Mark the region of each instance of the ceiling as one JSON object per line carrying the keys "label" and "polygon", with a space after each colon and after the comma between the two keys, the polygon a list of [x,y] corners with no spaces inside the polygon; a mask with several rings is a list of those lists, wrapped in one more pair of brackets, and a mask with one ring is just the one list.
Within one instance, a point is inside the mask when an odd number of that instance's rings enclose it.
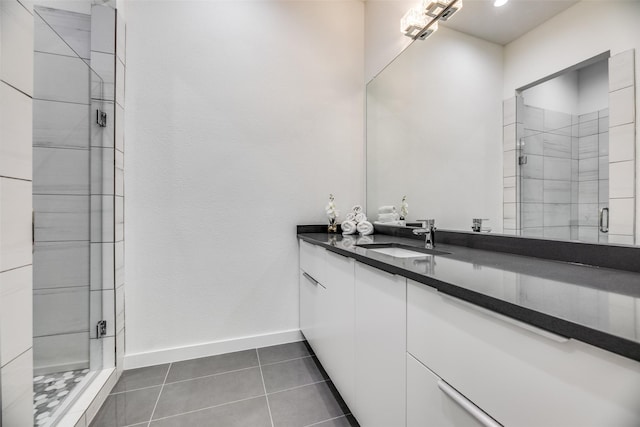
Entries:
{"label": "ceiling", "polygon": [[493,7],[493,0],[463,0],[463,9],[446,22],[441,22],[442,25],[497,44],[504,45],[509,43],[578,2],[580,0],[511,0],[505,5],[501,7]]}

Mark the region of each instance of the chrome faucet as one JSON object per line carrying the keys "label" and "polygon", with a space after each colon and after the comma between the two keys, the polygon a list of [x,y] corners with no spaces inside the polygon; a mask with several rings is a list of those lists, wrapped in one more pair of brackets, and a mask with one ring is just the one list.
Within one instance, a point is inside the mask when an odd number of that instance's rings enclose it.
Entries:
{"label": "chrome faucet", "polygon": [[413,230],[413,235],[425,235],[425,248],[435,248],[435,233],[436,229],[435,224],[435,219],[427,219],[425,220],[416,220],[422,223],[422,227]]}

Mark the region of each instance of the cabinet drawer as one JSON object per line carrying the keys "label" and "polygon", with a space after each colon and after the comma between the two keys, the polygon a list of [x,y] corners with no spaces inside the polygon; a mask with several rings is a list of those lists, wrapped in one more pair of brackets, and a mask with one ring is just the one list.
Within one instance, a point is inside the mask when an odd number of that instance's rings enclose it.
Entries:
{"label": "cabinet drawer", "polygon": [[[443,380],[407,353],[407,427],[424,427],[428,426],[447,427],[479,427],[488,425],[499,426],[489,416],[471,402],[467,400],[457,391],[443,388]],[[484,420],[484,424],[479,419]]]}
{"label": "cabinet drawer", "polygon": [[300,316],[300,328],[306,339],[314,349],[317,347],[318,340],[322,333],[322,326],[320,322],[320,313],[321,307],[325,293],[325,289],[319,284],[306,275],[304,271],[300,270],[299,282],[300,286],[299,290]]}
{"label": "cabinet drawer", "polygon": [[408,352],[502,424],[506,426],[557,426],[561,427],[586,426],[640,426],[640,364],[636,362],[574,340],[555,340],[528,329],[490,314],[477,307],[440,293],[427,286],[408,280],[407,343]]}
{"label": "cabinet drawer", "polygon": [[324,284],[325,278],[325,256],[326,250],[320,246],[311,244],[302,240],[299,240],[300,245],[300,255],[299,259],[300,265],[300,269],[312,276],[317,281]]}

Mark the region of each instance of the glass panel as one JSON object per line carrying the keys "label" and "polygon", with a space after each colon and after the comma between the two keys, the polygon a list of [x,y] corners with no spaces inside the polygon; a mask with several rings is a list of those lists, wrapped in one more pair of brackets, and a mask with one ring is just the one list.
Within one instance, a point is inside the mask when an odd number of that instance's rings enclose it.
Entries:
{"label": "glass panel", "polygon": [[[113,251],[113,96],[114,56],[91,48],[100,39],[96,19],[115,19],[115,11],[105,6],[93,6],[91,14],[36,6],[34,16],[33,176],[34,235],[34,425],[53,425],[88,384],[97,371],[113,366],[113,359],[102,358],[114,345],[113,318],[104,308],[113,306],[113,256],[108,253]],[[106,330],[106,338],[99,337],[98,322],[106,318],[112,319]]]}
{"label": "glass panel", "polygon": [[607,243],[606,227],[600,227],[600,211],[608,206],[608,67],[606,59],[561,74],[523,91],[519,94],[517,115],[518,167],[520,214],[520,232],[522,236]]}

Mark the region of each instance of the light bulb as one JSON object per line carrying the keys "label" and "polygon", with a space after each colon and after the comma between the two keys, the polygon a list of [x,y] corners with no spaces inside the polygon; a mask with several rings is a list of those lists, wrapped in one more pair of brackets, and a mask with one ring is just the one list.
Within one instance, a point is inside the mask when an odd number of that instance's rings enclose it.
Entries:
{"label": "light bulb", "polygon": [[509,1],[507,0],[495,0],[494,5],[494,7],[500,7],[504,5]]}
{"label": "light bulb", "polygon": [[427,17],[420,10],[416,8],[412,8],[402,17],[401,22],[400,29],[403,34],[409,37],[415,37],[428,23]]}

